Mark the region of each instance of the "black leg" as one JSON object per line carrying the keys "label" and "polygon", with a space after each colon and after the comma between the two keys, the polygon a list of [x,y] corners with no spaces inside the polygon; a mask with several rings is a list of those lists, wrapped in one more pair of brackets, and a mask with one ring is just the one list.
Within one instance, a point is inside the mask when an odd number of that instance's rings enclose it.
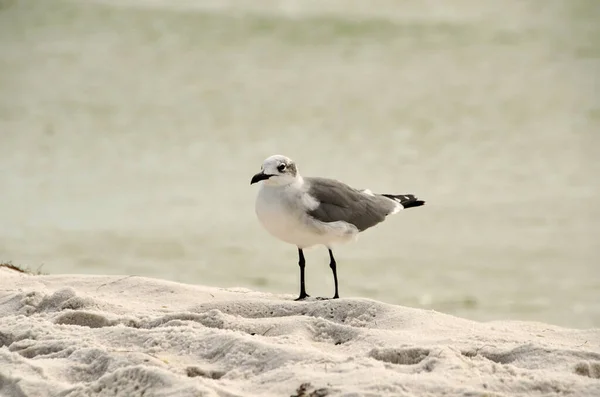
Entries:
{"label": "black leg", "polygon": [[302,248],[298,248],[299,261],[300,273],[300,294],[296,301],[302,300],[308,297],[310,296],[306,293],[305,284],[305,260]]}
{"label": "black leg", "polygon": [[339,298],[338,289],[338,282],[336,268],[336,262],[331,249],[327,249],[329,250],[330,262],[330,268],[332,269],[334,280],[335,289],[335,293],[333,297],[333,299],[337,299]]}

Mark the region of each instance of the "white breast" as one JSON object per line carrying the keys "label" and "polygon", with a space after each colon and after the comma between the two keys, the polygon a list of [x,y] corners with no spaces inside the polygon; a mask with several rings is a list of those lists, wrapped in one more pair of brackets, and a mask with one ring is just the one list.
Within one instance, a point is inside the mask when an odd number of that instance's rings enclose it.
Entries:
{"label": "white breast", "polygon": [[305,234],[310,234],[301,221],[300,215],[294,209],[293,205],[284,193],[284,187],[272,187],[263,185],[260,189],[256,200],[256,204],[255,208],[257,216],[260,222],[267,231],[275,237],[291,244],[302,245],[306,239]]}
{"label": "white breast", "polygon": [[256,201],[255,209],[259,221],[270,234],[279,239],[302,248],[306,248],[318,244],[328,245],[334,242],[345,242],[357,235],[357,230],[344,222],[337,222],[326,224],[315,220],[306,214],[306,210],[313,209],[318,203],[300,189],[277,186],[273,187],[263,185],[260,189]]}

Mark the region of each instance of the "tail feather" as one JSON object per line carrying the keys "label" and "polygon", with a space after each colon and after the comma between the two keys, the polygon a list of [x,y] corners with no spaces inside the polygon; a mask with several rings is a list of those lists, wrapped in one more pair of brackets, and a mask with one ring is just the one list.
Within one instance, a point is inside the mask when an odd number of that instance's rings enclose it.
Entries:
{"label": "tail feather", "polygon": [[404,209],[408,208],[421,206],[425,204],[426,201],[420,200],[411,194],[402,195],[382,194],[382,196],[386,197],[400,204]]}

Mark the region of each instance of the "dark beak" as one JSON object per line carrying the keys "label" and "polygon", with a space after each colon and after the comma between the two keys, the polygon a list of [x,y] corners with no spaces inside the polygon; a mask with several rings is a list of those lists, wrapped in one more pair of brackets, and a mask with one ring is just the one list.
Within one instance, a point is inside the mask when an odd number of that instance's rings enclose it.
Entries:
{"label": "dark beak", "polygon": [[263,180],[269,179],[272,175],[268,175],[261,171],[253,176],[251,180],[251,184],[253,184]]}

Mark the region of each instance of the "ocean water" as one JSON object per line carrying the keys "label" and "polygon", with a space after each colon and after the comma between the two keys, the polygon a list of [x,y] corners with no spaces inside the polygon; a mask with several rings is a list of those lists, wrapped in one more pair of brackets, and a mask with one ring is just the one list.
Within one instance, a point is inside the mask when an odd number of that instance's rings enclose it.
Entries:
{"label": "ocean water", "polygon": [[[268,292],[298,294],[297,249],[267,235],[253,213],[257,187],[248,184],[264,158],[279,152],[295,159],[303,175],[335,177],[357,187],[385,193],[414,193],[426,200],[428,205],[401,213],[363,234],[356,243],[336,248],[341,297],[366,297],[390,303],[433,309],[478,320],[533,320],[573,327],[600,327],[600,10],[595,1],[409,1],[168,1],[0,0],[0,259],[49,273],[132,274],[221,287],[241,286]],[[306,251],[308,293],[328,297],[334,292],[325,248]]]}

